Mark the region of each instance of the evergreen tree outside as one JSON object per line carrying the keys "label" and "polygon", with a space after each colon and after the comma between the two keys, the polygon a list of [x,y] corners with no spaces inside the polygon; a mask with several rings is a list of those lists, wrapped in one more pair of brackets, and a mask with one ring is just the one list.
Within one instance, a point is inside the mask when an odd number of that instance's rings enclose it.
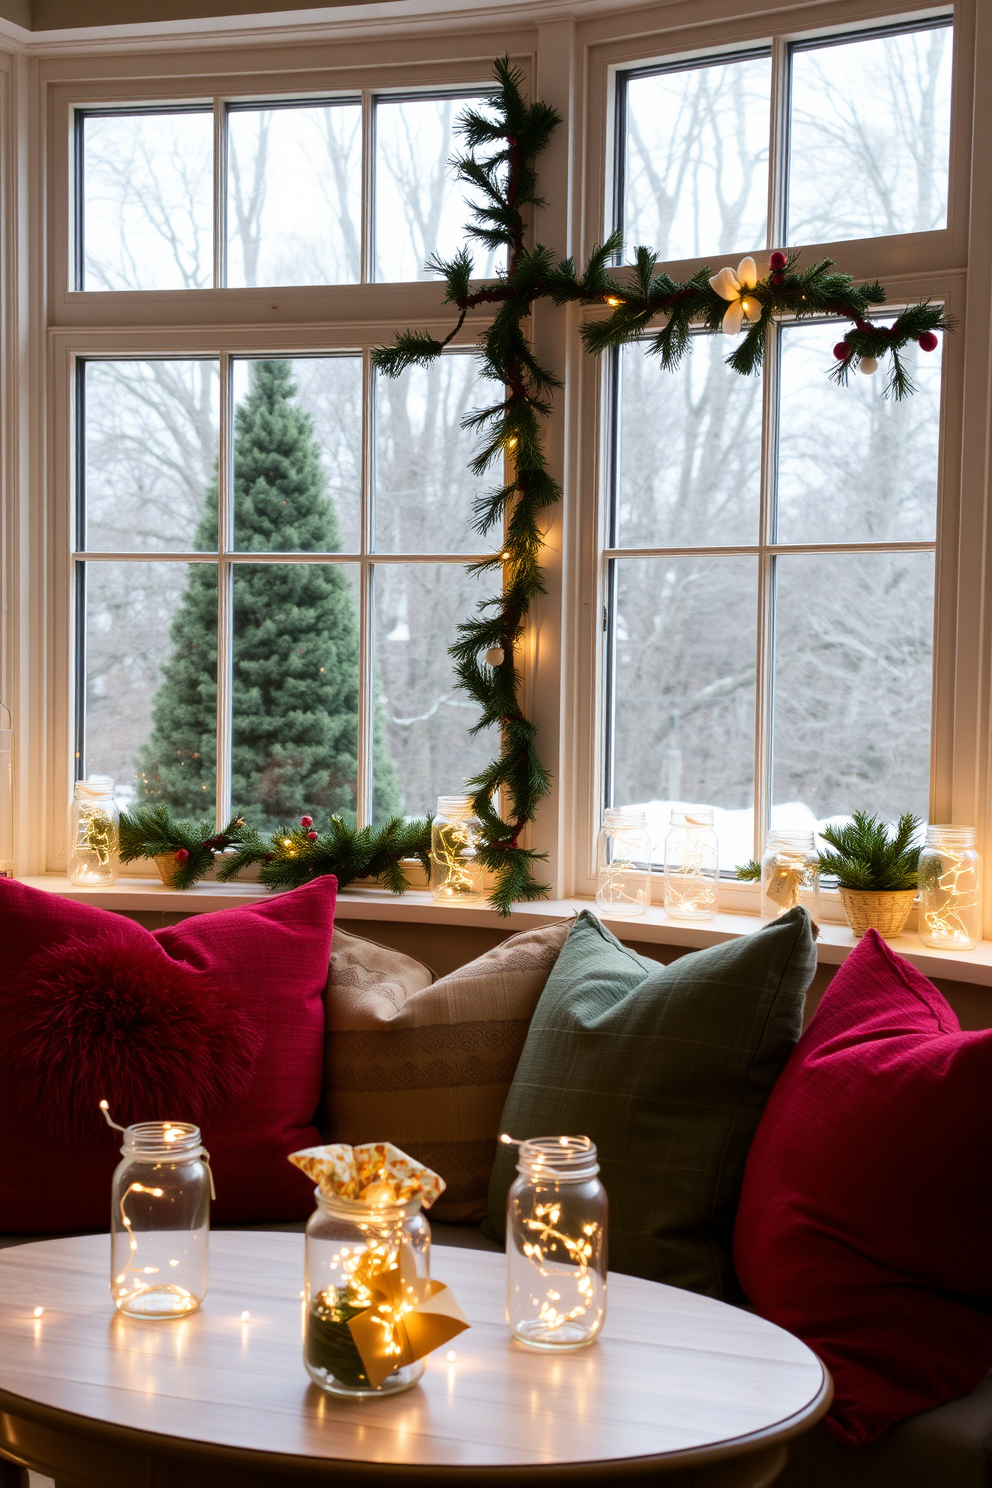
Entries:
{"label": "evergreen tree outside", "polygon": [[[235,565],[233,584],[233,679],[232,806],[257,828],[269,831],[308,813],[319,821],[336,812],[354,823],[358,768],[359,614],[347,570],[338,564],[281,564]],[[249,392],[235,412],[234,469],[234,520],[239,552],[340,552],[337,513],[327,491],[311,417],[292,402],[297,390],[287,360],[253,362]],[[152,708],[152,730],[139,762],[144,795],[182,813],[201,815],[212,801],[216,767],[217,648],[217,570],[212,564],[191,564],[188,584],[170,630],[173,649]],[[373,765],[377,822],[401,809],[395,767],[385,748],[377,699]],[[215,550],[218,518],[217,483],[209,488],[195,541],[197,550]]]}

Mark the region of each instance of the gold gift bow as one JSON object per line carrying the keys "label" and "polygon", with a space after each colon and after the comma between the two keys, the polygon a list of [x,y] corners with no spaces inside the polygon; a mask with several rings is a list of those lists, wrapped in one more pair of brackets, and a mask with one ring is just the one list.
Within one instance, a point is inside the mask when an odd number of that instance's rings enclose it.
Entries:
{"label": "gold gift bow", "polygon": [[398,1265],[375,1276],[370,1305],[347,1323],[371,1385],[376,1388],[395,1371],[408,1365],[437,1349],[470,1326],[453,1295],[444,1283],[433,1281],[426,1282],[426,1295],[415,1301],[419,1286],[406,1282]]}

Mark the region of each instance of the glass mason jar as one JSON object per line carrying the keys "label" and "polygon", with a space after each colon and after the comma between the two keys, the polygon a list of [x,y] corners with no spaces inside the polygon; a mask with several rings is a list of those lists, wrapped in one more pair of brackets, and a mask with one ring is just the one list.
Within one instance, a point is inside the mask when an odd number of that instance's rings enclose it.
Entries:
{"label": "glass mason jar", "polygon": [[771,923],[797,905],[805,907],[815,924],[819,918],[819,867],[814,834],[811,830],[769,830],[761,868],[760,916],[762,923]]}
{"label": "glass mason jar", "polygon": [[518,1157],[518,1175],[507,1196],[507,1318],[515,1338],[532,1347],[550,1350],[579,1348],[594,1342],[605,1320],[607,1263],[607,1195],[601,1183],[596,1146],[587,1137],[545,1137],[521,1142]]}
{"label": "glass mason jar", "polygon": [[430,1275],[430,1227],[417,1197],[404,1204],[381,1206],[327,1195],[316,1190],[317,1207],[306,1228],[304,1362],[312,1381],[328,1392],[350,1396],[379,1396],[398,1392],[413,1386],[421,1378],[427,1362],[422,1358],[393,1371],[379,1385],[372,1385],[347,1323],[370,1305],[377,1275],[398,1266],[406,1294],[415,1305],[427,1300]]}
{"label": "glass mason jar", "polygon": [[681,919],[710,919],[717,913],[717,886],[719,878],[719,854],[717,837],[713,827],[714,812],[710,807],[690,807],[672,810],[665,845],[664,886],[664,907],[670,917]]}
{"label": "glass mason jar", "polygon": [[111,1288],[116,1308],[128,1316],[145,1319],[161,1319],[187,1315],[198,1309],[208,1289],[209,1204],[211,1196],[211,1179],[199,1128],[189,1123],[157,1121],[130,1125],[124,1130],[123,1157],[113,1176],[111,1227],[112,1251]]}
{"label": "glass mason jar", "polygon": [[76,783],[69,813],[68,835],[69,847],[67,874],[70,881],[78,885],[110,885],[116,881],[119,871],[119,809],[115,798],[112,778],[104,776],[93,776]]}
{"label": "glass mason jar", "polygon": [[919,861],[919,935],[925,945],[946,950],[965,950],[974,948],[982,938],[982,861],[975,847],[975,828],[947,825],[929,825]]}
{"label": "glass mason jar", "polygon": [[646,910],[651,900],[651,841],[644,812],[607,809],[603,815],[603,823],[597,839],[597,879],[596,902],[599,907],[615,915],[639,915]]}
{"label": "glass mason jar", "polygon": [[471,796],[464,795],[438,796],[436,815],[432,823],[430,889],[434,900],[446,903],[475,903],[485,895],[484,869],[477,855],[482,838],[482,823],[475,814]]}

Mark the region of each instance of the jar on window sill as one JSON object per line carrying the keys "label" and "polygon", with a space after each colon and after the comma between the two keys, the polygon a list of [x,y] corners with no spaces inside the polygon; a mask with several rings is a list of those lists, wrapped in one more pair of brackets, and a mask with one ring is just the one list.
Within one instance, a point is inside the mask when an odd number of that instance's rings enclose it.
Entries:
{"label": "jar on window sill", "polygon": [[110,886],[116,881],[119,871],[119,809],[114,796],[114,784],[110,777],[96,775],[76,782],[69,812],[68,833],[69,848],[67,874],[71,883],[82,886]]}
{"label": "jar on window sill", "polygon": [[977,849],[975,828],[949,825],[928,825],[918,868],[919,900],[919,936],[924,945],[943,950],[968,950],[976,947],[982,937],[982,861]]}
{"label": "jar on window sill", "polygon": [[347,1324],[372,1305],[377,1293],[376,1280],[386,1272],[398,1273],[405,1299],[414,1307],[428,1300],[430,1275],[430,1227],[418,1197],[402,1204],[380,1206],[327,1194],[316,1190],[317,1207],[306,1228],[304,1361],[309,1375],[320,1388],[334,1394],[357,1397],[387,1395],[410,1388],[421,1378],[427,1363],[423,1357],[393,1371],[374,1386]]}
{"label": "jar on window sill", "polygon": [[700,920],[713,918],[717,912],[717,887],[719,879],[719,850],[717,837],[713,825],[714,811],[707,807],[673,808],[665,844],[664,889],[664,907],[670,918]]}
{"label": "jar on window sill", "polygon": [[210,1174],[198,1126],[183,1122],[154,1121],[129,1125],[123,1132],[122,1160],[113,1176],[111,1224],[112,1250],[111,1288],[116,1308],[128,1316],[150,1321],[184,1316],[198,1309],[208,1288],[209,1204],[212,1192]]}
{"label": "jar on window sill", "polygon": [[478,855],[483,833],[482,823],[475,814],[471,795],[438,796],[437,811],[432,823],[430,890],[433,899],[441,903],[475,903],[483,898],[485,891],[484,869]]}
{"label": "jar on window sill", "polygon": [[651,840],[644,812],[615,809],[606,809],[603,815],[603,823],[597,839],[597,876],[596,905],[612,915],[639,915],[645,912],[651,901]]}
{"label": "jar on window sill", "polygon": [[819,860],[815,845],[815,834],[811,831],[781,829],[769,831],[761,866],[760,916],[762,923],[770,923],[798,905],[805,907],[815,924],[819,918]]}

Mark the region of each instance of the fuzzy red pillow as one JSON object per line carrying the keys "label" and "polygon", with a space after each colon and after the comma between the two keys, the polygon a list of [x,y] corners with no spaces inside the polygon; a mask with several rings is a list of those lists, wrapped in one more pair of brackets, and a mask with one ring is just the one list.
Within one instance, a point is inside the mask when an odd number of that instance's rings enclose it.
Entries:
{"label": "fuzzy red pillow", "polygon": [[218,1185],[214,1221],[244,1222],[303,1218],[312,1208],[312,1185],[285,1160],[288,1152],[320,1141],[313,1119],[321,1094],[324,995],[337,881],[328,877],[261,904],[201,915],[152,934],[125,918],[0,879],[0,1147],[0,1232],[37,1233],[107,1227],[110,1177],[118,1159],[119,1140],[104,1124],[95,1102],[105,1095],[117,1120],[191,1119],[200,1124]]}
{"label": "fuzzy red pillow", "polygon": [[947,1001],[923,975],[870,930],[833,979],[768,1101],[749,1156],[733,1242],[737,1272],[747,1296],[761,1314],[797,1335],[818,1353],[833,1374],[836,1394],[827,1421],[836,1436],[849,1445],[868,1444],[903,1419],[968,1394],[992,1368],[992,1048],[992,1029],[963,1033]]}

